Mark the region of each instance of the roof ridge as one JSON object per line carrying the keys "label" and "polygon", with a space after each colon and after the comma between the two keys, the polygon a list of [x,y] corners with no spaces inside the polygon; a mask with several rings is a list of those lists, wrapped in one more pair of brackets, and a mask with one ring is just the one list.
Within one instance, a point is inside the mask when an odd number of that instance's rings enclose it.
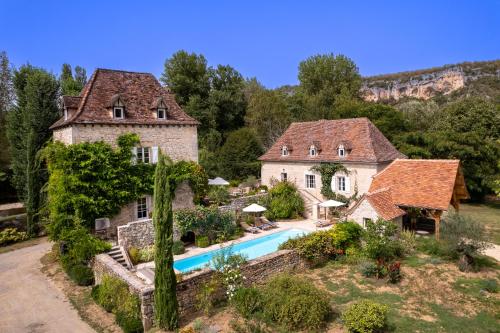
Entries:
{"label": "roof ridge", "polygon": [[423,161],[428,162],[450,162],[448,163],[454,162],[452,163],[460,162],[460,160],[458,159],[401,159],[397,158],[399,159],[394,160],[394,162],[398,161],[411,162],[419,162]]}
{"label": "roof ridge", "polygon": [[384,187],[371,192],[368,192],[366,193],[367,195],[368,196],[380,193],[380,192],[391,191],[390,186],[386,187]]}
{"label": "roof ridge", "polygon": [[96,67],[95,72],[99,71],[108,72],[117,72],[135,74],[139,74],[155,76],[151,73],[147,72],[142,72],[123,70],[114,69],[104,68],[97,68]]}
{"label": "roof ridge", "polygon": [[[373,153],[375,160],[378,160],[377,155],[376,149],[374,145],[372,144],[374,143],[373,132],[372,127],[375,127],[368,118],[365,119],[369,120],[365,123],[367,127],[369,134],[368,132],[369,138],[369,143],[371,150]],[[370,126],[371,123],[374,126]]]}
{"label": "roof ridge", "polygon": [[82,97],[81,96],[82,99],[76,113],[75,114],[69,121],[73,121],[77,119],[81,114],[84,106],[87,100],[91,90],[93,86],[97,76],[98,70],[96,70],[87,84],[88,84],[88,89],[86,89]]}
{"label": "roof ridge", "polygon": [[291,122],[290,125],[295,124],[308,124],[326,122],[334,122],[349,121],[370,120],[366,117],[355,117],[353,118],[349,118],[329,119],[321,119],[309,121],[305,121]]}

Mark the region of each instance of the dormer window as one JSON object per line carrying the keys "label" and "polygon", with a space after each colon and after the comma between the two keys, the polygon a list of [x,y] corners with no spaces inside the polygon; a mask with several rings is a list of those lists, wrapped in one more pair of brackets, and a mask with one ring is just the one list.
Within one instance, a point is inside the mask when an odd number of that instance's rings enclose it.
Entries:
{"label": "dormer window", "polygon": [[289,155],[289,151],[287,146],[282,146],[281,151],[281,155],[283,156],[287,156]]}
{"label": "dormer window", "polygon": [[124,117],[124,108],[122,107],[114,107],[113,110],[113,115],[115,119],[123,119]]}
{"label": "dormer window", "polygon": [[341,157],[345,157],[345,149],[343,145],[340,145],[338,148],[338,156]]}
{"label": "dormer window", "polygon": [[158,108],[157,111],[157,118],[160,119],[166,119],[166,109],[164,108]]}
{"label": "dormer window", "polygon": [[64,108],[64,120],[66,121],[68,118],[68,113],[67,108]]}
{"label": "dormer window", "polygon": [[313,144],[311,147],[310,145],[309,151],[309,155],[312,157],[317,156],[317,150],[315,146]]}

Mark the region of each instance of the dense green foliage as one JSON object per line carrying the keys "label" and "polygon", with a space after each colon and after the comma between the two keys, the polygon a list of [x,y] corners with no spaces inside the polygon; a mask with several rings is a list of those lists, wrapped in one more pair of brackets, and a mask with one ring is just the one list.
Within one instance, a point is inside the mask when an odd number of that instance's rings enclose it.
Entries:
{"label": "dense green foliage", "polygon": [[397,225],[391,221],[387,221],[380,219],[375,222],[371,221],[367,221],[366,226],[366,230],[363,237],[365,242],[364,251],[369,258],[385,263],[402,255],[403,249],[399,241],[396,236],[398,229]]}
{"label": "dense green foliage", "polygon": [[95,218],[110,217],[118,213],[121,207],[147,193],[152,193],[154,165],[139,163],[135,164],[131,162],[132,156],[131,148],[140,142],[136,134],[128,134],[118,138],[118,149],[113,149],[110,145],[103,142],[82,143],[66,146],[58,142],[49,145],[44,152],[50,174],[48,188],[48,206],[50,217],[50,223],[48,229],[50,237],[55,240],[59,239],[61,233],[67,228],[71,228],[76,217],[88,228],[93,228]]}
{"label": "dense green foliage", "polygon": [[14,94],[13,79],[13,69],[12,69],[6,52],[0,52],[0,146],[4,148],[0,150],[0,198],[0,202],[15,200],[15,191],[11,186],[8,179],[11,155],[10,155],[9,144],[6,133],[6,119],[7,113],[11,108],[13,104],[15,96]]}
{"label": "dense green foliage", "polygon": [[237,289],[234,295],[231,300],[231,303],[240,315],[241,315],[245,318],[249,318],[255,313],[261,311],[263,306],[262,301],[261,295],[259,289],[252,287],[247,288],[241,288]]}
{"label": "dense green foliage", "polygon": [[386,325],[386,315],[389,308],[385,305],[379,304],[369,300],[363,300],[351,305],[342,315],[342,319],[349,332],[358,333],[372,333],[381,331]]}
{"label": "dense green foliage", "polygon": [[14,228],[6,228],[0,232],[0,246],[4,246],[13,243],[21,241],[28,239],[28,236],[26,232],[18,231]]}
{"label": "dense green foliage", "polygon": [[304,201],[298,192],[297,188],[293,183],[287,182],[278,182],[270,189],[268,195],[263,198],[261,203],[268,208],[264,215],[270,219],[279,219],[298,218],[304,211]]}
{"label": "dense green foliage", "polygon": [[331,312],[330,304],[328,295],[314,286],[311,282],[296,276],[292,276],[285,274],[272,277],[263,287],[261,292],[263,308],[263,316],[269,320],[291,330],[306,329],[310,330],[319,328],[324,325]]}
{"label": "dense green foliage", "polygon": [[167,157],[160,153],[155,173],[154,205],[153,218],[155,233],[155,254],[154,258],[155,264],[155,290],[154,294],[155,304],[155,321],[158,327],[169,330],[177,329],[178,323],[178,305],[176,291],[176,278],[173,266],[173,255],[172,251],[173,241],[173,215],[172,204],[175,194],[175,190],[182,179],[181,175],[171,172],[174,168],[172,163]]}
{"label": "dense green foliage", "polygon": [[229,212],[222,212],[217,209],[217,207],[207,207],[197,206],[193,209],[185,209],[177,210],[174,214],[174,219],[180,233],[185,234],[189,231],[195,232],[197,243],[201,242],[203,245],[205,236],[207,241],[207,246],[212,243],[233,238],[237,233],[237,228],[235,222],[235,217],[233,213]]}
{"label": "dense green foliage", "polygon": [[108,275],[104,275],[100,285],[96,285],[92,291],[92,298],[107,311],[115,314],[117,324],[122,328],[125,333],[143,333],[143,328],[141,319],[140,300],[136,295],[130,293],[128,286],[125,282],[115,277]]}
{"label": "dense green foliage", "polygon": [[59,78],[61,90],[61,94],[63,95],[78,96],[86,83],[87,79],[86,74],[86,70],[79,66],[75,66],[75,74],[73,77],[73,72],[71,66],[68,64],[63,64],[62,67],[60,78]]}
{"label": "dense green foliage", "polygon": [[172,248],[173,255],[179,255],[184,253],[185,251],[184,243],[181,241],[174,241],[172,247]]}
{"label": "dense green foliage", "polygon": [[43,204],[41,194],[42,188],[47,179],[47,175],[43,167],[43,163],[40,159],[38,152],[52,136],[49,128],[59,117],[57,102],[59,87],[58,83],[54,76],[41,69],[26,65],[15,71],[13,82],[16,94],[16,104],[8,114],[7,131],[12,157],[13,183],[20,199],[24,202],[27,213],[27,233],[31,236],[36,234],[40,225],[40,210]]}
{"label": "dense green foliage", "polygon": [[207,198],[211,201],[210,202],[215,204],[219,206],[220,205],[226,204],[229,200],[230,198],[230,194],[226,186],[211,186],[207,194]]}
{"label": "dense green foliage", "polygon": [[260,162],[257,160],[259,156],[263,154],[263,149],[254,131],[248,128],[242,128],[229,134],[226,141],[217,154],[217,158],[221,159],[219,171],[225,177],[231,179],[237,179],[242,180],[246,178],[250,175],[254,175],[256,176],[260,174]]}
{"label": "dense green foliage", "polygon": [[362,233],[362,229],[356,222],[346,222],[335,225],[332,229],[313,232],[299,237],[290,239],[284,243],[280,245],[279,249],[294,249],[304,258],[314,264],[321,264],[330,259],[333,259],[340,255],[344,255],[348,248],[358,245]]}
{"label": "dense green foliage", "polygon": [[[332,185],[331,187],[332,178],[337,172],[341,172],[348,175],[348,171],[346,167],[339,163],[321,163],[311,168],[311,170],[320,173],[322,186],[321,187],[321,194],[326,198],[348,203],[351,200],[340,194],[338,194],[332,191]],[[357,195],[357,188],[353,195],[354,199]]]}

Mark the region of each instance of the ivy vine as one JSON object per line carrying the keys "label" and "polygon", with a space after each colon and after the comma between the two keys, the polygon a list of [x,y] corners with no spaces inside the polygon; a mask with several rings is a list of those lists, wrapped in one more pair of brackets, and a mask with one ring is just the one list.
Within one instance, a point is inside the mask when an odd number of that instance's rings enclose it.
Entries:
{"label": "ivy vine", "polygon": [[314,166],[309,170],[320,173],[322,186],[321,189],[321,193],[326,199],[330,199],[340,201],[348,204],[349,202],[357,197],[357,186],[355,186],[355,193],[351,197],[347,197],[341,194],[336,193],[332,191],[331,184],[332,178],[336,173],[341,172],[345,173],[346,175],[350,174],[349,170],[342,164],[329,162],[324,162]]}

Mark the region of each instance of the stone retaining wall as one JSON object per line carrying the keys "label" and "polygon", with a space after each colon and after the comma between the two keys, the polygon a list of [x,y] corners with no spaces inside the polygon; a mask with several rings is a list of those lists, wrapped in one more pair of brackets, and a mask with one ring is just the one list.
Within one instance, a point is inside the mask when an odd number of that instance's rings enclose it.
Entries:
{"label": "stone retaining wall", "polygon": [[152,220],[148,219],[149,220],[143,220],[131,222],[117,228],[118,240],[118,245],[126,247],[135,246],[133,247],[142,248],[154,244],[155,235],[154,232],[154,226]]}
{"label": "stone retaining wall", "polygon": [[[141,309],[144,328],[147,330],[152,327],[154,318],[154,286],[145,284],[143,280],[137,277],[134,273],[129,271],[116,262],[106,254],[96,256],[93,266],[96,284],[100,283],[104,274],[112,275],[125,281],[129,286],[130,290],[138,295],[141,301]],[[247,277],[245,281],[246,285],[259,284],[265,282],[270,276],[291,270],[304,268],[306,264],[295,251],[289,250],[282,250],[250,261],[241,268],[243,276]],[[196,296],[201,286],[210,281],[215,272],[207,268],[182,277],[182,281],[177,284],[177,296],[179,304],[179,309],[181,316],[192,313],[197,311],[196,306]],[[216,297],[223,299],[225,296],[224,290],[217,290]]]}

